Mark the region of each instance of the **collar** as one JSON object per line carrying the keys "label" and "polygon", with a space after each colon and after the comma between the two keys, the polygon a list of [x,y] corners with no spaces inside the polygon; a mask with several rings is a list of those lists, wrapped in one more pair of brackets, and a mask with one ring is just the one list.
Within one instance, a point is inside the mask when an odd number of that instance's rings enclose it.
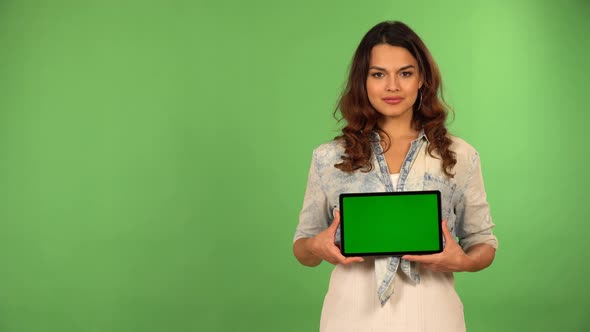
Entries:
{"label": "collar", "polygon": [[[421,129],[417,137],[413,142],[419,141],[423,139],[427,141],[426,142],[430,143],[425,133],[424,129]],[[373,139],[377,140],[378,141],[381,139],[377,130],[373,130],[372,133]]]}
{"label": "collar", "polygon": [[430,143],[424,131],[424,129],[421,129],[416,140],[424,139],[425,140],[429,143]]}

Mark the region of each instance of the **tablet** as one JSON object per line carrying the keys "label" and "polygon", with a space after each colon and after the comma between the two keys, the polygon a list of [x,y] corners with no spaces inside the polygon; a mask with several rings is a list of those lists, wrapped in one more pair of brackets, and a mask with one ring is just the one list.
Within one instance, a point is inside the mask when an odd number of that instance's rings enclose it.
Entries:
{"label": "tablet", "polygon": [[410,191],[404,192],[369,193],[346,193],[340,194],[341,251],[344,256],[376,256],[380,255],[399,256],[406,254],[430,254],[442,252],[443,247],[441,217],[441,199],[439,191]]}

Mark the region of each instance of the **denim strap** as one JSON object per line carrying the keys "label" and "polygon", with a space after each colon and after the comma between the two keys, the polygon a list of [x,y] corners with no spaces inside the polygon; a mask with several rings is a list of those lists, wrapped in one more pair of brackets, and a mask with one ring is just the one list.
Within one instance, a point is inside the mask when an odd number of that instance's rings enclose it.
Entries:
{"label": "denim strap", "polygon": [[[375,267],[378,297],[383,306],[394,292],[393,283],[397,269],[401,266],[402,271],[412,280],[418,284],[420,281],[417,264],[397,257],[384,257],[375,259]],[[392,184],[389,171],[380,142],[380,136],[376,131],[372,131],[372,146],[373,152],[377,160],[384,184],[387,192],[404,191],[404,186],[411,168],[416,158],[417,154],[425,140],[425,136],[424,131],[421,131],[416,140],[412,141],[410,148],[402,164],[398,182],[396,187]]]}

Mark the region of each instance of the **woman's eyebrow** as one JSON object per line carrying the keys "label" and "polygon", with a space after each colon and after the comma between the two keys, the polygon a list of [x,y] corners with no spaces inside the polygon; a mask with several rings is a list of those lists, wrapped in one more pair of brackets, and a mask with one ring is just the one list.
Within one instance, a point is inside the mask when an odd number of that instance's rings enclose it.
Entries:
{"label": "woman's eyebrow", "polygon": [[[398,69],[397,72],[412,68],[416,68],[415,67],[414,65],[407,65]],[[384,68],[376,66],[370,66],[369,69],[373,69],[387,72],[388,71]]]}
{"label": "woman's eyebrow", "polygon": [[373,69],[383,71],[387,72],[385,71],[388,71],[384,68],[376,66],[370,66],[369,69]]}
{"label": "woman's eyebrow", "polygon": [[416,68],[415,67],[414,65],[407,65],[403,67],[402,67],[396,71],[399,71],[397,72],[412,68]]}

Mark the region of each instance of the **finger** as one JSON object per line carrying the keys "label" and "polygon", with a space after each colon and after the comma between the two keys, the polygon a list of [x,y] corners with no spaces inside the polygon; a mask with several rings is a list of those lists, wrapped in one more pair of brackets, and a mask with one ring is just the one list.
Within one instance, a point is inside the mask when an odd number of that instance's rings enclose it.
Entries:
{"label": "finger", "polygon": [[332,223],[329,227],[335,231],[339,225],[340,221],[340,214],[338,210],[334,210],[334,218]]}
{"label": "finger", "polygon": [[349,265],[355,263],[360,263],[364,261],[362,258],[358,257],[345,257],[344,259],[339,261],[340,264],[345,265]]}
{"label": "finger", "polygon": [[434,256],[432,255],[405,255],[401,258],[410,261],[412,261],[422,263],[431,263],[435,261],[435,258],[431,256]]}
{"label": "finger", "polygon": [[343,256],[339,250],[337,250],[332,252],[332,256],[336,258],[340,264],[347,265],[353,263],[359,262],[363,262],[365,260],[361,257],[349,257]]}
{"label": "finger", "polygon": [[339,263],[339,261],[335,259],[324,259],[328,262],[333,265],[338,265]]}
{"label": "finger", "polygon": [[342,260],[342,256],[343,257],[340,252],[337,248],[333,248],[335,249],[328,249],[325,260],[329,262],[334,265],[340,264]]}
{"label": "finger", "polygon": [[449,229],[448,228],[447,222],[448,221],[444,220],[442,222],[442,227],[443,235],[445,239],[445,241],[449,241],[453,240],[452,236]]}
{"label": "finger", "polygon": [[345,261],[342,264],[346,265],[354,263],[359,263],[364,262],[364,259],[361,257],[346,257]]}
{"label": "finger", "polygon": [[343,263],[345,261],[346,257],[341,254],[341,252],[338,247],[334,246],[334,247],[328,249],[327,254],[331,261],[332,260],[336,262],[335,264]]}

